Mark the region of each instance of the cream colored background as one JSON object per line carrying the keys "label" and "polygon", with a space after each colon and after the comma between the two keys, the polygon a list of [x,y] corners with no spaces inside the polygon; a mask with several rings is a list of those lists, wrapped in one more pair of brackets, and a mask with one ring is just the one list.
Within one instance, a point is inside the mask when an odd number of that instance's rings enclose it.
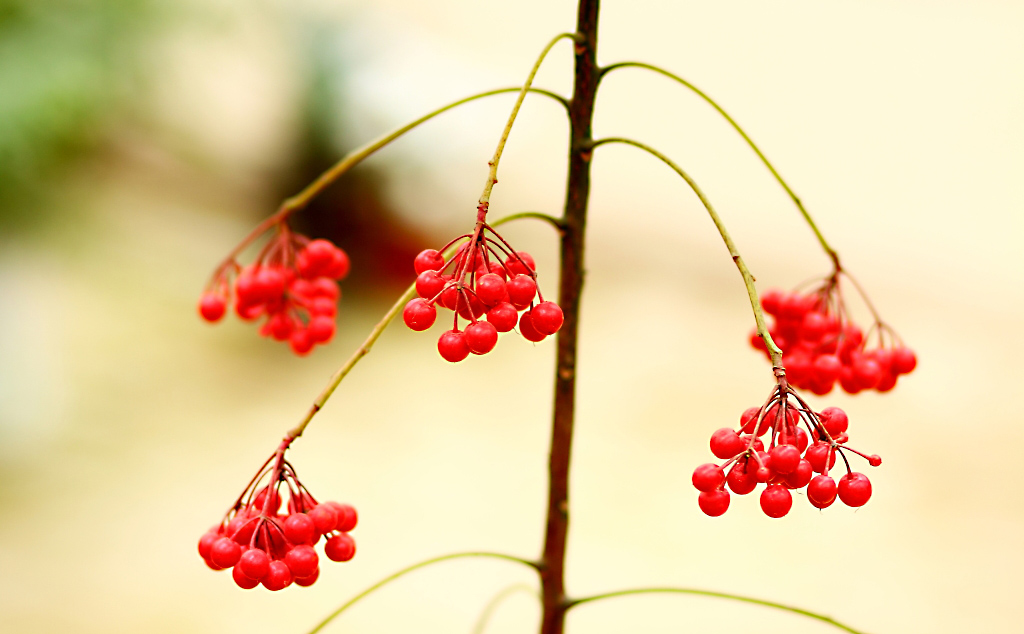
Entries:
{"label": "cream colored background", "polygon": [[[703,517],[688,479],[694,466],[710,459],[706,439],[771,389],[768,365],[745,344],[751,321],[739,277],[695,198],[666,168],[629,148],[607,147],[596,154],[581,348],[568,587],[576,595],[643,585],[681,585],[748,594],[824,612],[867,632],[1010,632],[1019,629],[1024,556],[1024,498],[1019,489],[1024,298],[1020,287],[1024,150],[1024,5],[1017,2],[605,1],[601,24],[601,62],[640,59],[676,70],[722,102],[775,161],[885,316],[917,351],[921,366],[891,394],[813,398],[848,409],[855,445],[884,456],[870,505],[817,512],[800,498],[784,521],[763,517],[755,499],[737,499],[722,519]],[[247,210],[274,208],[259,179],[294,143],[297,44],[308,23],[344,27],[337,41],[359,95],[346,118],[364,140],[463,93],[521,82],[541,45],[575,24],[572,2],[411,1],[258,3],[223,1],[209,7],[217,26],[181,29],[160,42],[163,71],[155,110],[176,138],[124,136],[122,153],[57,186],[80,192],[82,203],[45,236],[4,244],[0,256],[0,501],[0,616],[10,632],[303,632],[354,592],[407,563],[456,550],[485,549],[534,556],[541,542],[552,345],[507,337],[491,355],[453,366],[438,359],[433,338],[396,327],[348,379],[293,451],[293,461],[314,493],[357,505],[359,555],[348,565],[326,565],[314,588],[245,593],[201,564],[194,545],[384,309],[348,294],[334,344],[300,360],[235,321],[212,329],[195,318],[194,304],[209,269],[248,229]],[[720,210],[762,287],[791,286],[827,271],[827,262],[783,193],[726,125],[686,90],[642,71],[618,71],[603,85],[596,134],[630,135],[655,145],[690,170]],[[389,174],[392,199],[417,222],[450,233],[466,227],[511,98],[498,98],[447,115],[372,159]],[[425,570],[369,599],[327,630],[335,632],[466,632],[489,596],[531,575],[501,562],[461,562]],[[570,614],[569,632],[825,632],[828,627],[796,616],[709,599],[660,596],[596,604]],[[555,105],[530,98],[509,143],[492,207],[496,216],[529,208],[558,213],[564,181],[565,125]],[[556,289],[554,237],[541,225],[521,224],[505,235],[539,256],[543,289]],[[497,611],[490,632],[531,632],[538,610],[523,593]],[[540,86],[568,91],[572,61],[566,44],[557,47],[537,79]],[[209,159],[202,170],[181,162],[165,147],[187,138]]]}

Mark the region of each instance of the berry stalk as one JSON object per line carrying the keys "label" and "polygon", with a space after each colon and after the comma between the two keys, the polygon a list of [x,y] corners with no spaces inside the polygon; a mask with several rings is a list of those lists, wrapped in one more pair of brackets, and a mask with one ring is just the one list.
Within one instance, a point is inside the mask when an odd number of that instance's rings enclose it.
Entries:
{"label": "berry stalk", "polygon": [[832,261],[836,271],[841,270],[838,254],[828,243],[800,199],[781,176],[773,165],[749,136],[739,125],[720,105],[704,92],[685,79],[667,70],[648,63],[629,61],[610,65],[602,70],[602,75],[621,68],[640,68],[652,71],[660,74],[679,83],[699,96],[715,109],[734,129],[744,140],[761,160],[776,180],[789,196],[815,235],[823,249]]}
{"label": "berry stalk", "polygon": [[485,215],[493,185],[497,183],[496,174],[503,149],[522,103],[530,89],[534,78],[547,54],[558,42],[565,38],[575,39],[576,35],[569,33],[561,33],[555,37],[545,46],[531,70],[526,81],[521,89],[507,123],[501,135],[493,157],[489,164],[490,169],[484,189],[479,201],[479,207],[481,211],[481,216]]}
{"label": "berry stalk", "polygon": [[777,376],[783,379],[785,371],[782,361],[782,351],[774,342],[767,326],[759,297],[755,285],[755,279],[744,262],[724,224],[703,192],[692,178],[675,163],[663,154],[647,145],[628,138],[608,137],[592,143],[592,148],[611,143],[626,144],[643,150],[661,160],[684,179],[700,200],[714,223],[743,279],[755,319],[758,335],[763,339]]}

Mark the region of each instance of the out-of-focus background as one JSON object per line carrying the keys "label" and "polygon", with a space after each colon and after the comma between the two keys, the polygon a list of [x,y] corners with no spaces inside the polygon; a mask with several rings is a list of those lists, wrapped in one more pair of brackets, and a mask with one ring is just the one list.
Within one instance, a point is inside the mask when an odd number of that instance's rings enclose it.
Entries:
{"label": "out-of-focus background", "polygon": [[[350,564],[324,564],[319,583],[308,589],[244,592],[203,565],[194,547],[412,275],[411,254],[466,230],[512,96],[466,105],[420,128],[365,162],[298,221],[300,230],[333,237],[353,258],[334,343],[302,359],[233,318],[214,328],[200,321],[194,307],[213,266],[263,217],[347,150],[460,95],[520,83],[550,36],[574,28],[575,6],[570,0],[301,1],[1,0],[0,5],[0,611],[6,632],[304,632],[349,596],[403,565],[455,550],[487,549],[534,557],[541,545],[553,346],[505,336],[494,353],[453,366],[437,357],[435,336],[393,327],[338,391],[291,454],[312,492],[359,508],[358,554]],[[1024,301],[1020,252],[1024,229],[1024,5],[1015,2],[605,1],[601,18],[600,61],[644,60],[677,71],[719,100],[752,135],[791,183],[886,318],[918,353],[920,367],[889,394],[811,396],[812,404],[848,409],[854,445],[885,456],[867,507],[814,510],[800,497],[785,520],[766,519],[753,498],[739,498],[721,519],[701,515],[689,479],[694,466],[710,459],[708,436],[765,397],[773,382],[766,362],[746,345],[752,321],[739,277],[704,212],[684,184],[658,162],[630,148],[607,146],[596,153],[581,347],[568,580],[573,595],[648,585],[675,585],[746,594],[816,610],[869,632],[1014,632],[1023,618],[1024,498],[1019,491]],[[717,206],[762,287],[790,287],[828,272],[828,262],[780,187],[720,117],[687,90],[643,70],[621,70],[602,85],[595,133],[628,135],[657,146],[691,172]],[[489,597],[532,576],[510,565],[479,560],[425,569],[368,599],[327,629],[336,632],[467,632]],[[570,614],[569,631],[824,632],[826,625],[764,608],[689,597],[651,596],[585,606]],[[510,138],[492,201],[493,216],[525,210],[560,212],[567,126],[556,103],[531,96]],[[540,222],[509,225],[505,237],[538,256],[542,288],[552,295],[557,285],[554,235]],[[489,632],[531,632],[539,610],[525,591],[497,609]],[[564,43],[549,56],[536,85],[568,93],[572,63]]]}

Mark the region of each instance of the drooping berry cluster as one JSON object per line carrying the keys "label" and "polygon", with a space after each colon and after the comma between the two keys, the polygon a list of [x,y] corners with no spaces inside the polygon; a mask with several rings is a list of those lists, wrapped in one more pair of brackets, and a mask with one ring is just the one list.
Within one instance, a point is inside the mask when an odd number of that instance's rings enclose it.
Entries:
{"label": "drooping berry cluster", "polygon": [[292,350],[299,355],[306,355],[315,345],[329,343],[335,332],[335,322],[340,291],[337,281],[348,275],[350,264],[346,253],[326,239],[312,240],[292,232],[282,223],[274,237],[265,247],[254,264],[242,269],[232,258],[219,268],[200,300],[199,313],[208,322],[217,322],[224,316],[232,294],[232,275],[236,314],[244,320],[250,321],[267,316],[258,333],[279,341],[288,341]]}
{"label": "drooping berry cluster", "polygon": [[[764,293],[761,302],[764,311],[775,319],[768,326],[772,339],[785,355],[787,378],[792,385],[819,395],[828,394],[837,383],[845,391],[852,394],[871,389],[884,392],[894,389],[898,376],[912,372],[917,364],[915,353],[903,345],[892,329],[878,319],[866,333],[849,319],[839,288],[838,275],[833,275],[820,288],[805,294],[797,292],[789,293],[774,289]],[[751,346],[767,353],[765,343],[755,331],[751,336]],[[871,339],[876,341],[876,347],[867,349]]]}
{"label": "drooping berry cluster", "polygon": [[[231,568],[234,582],[243,589],[251,589],[261,584],[270,591],[280,590],[293,583],[300,586],[311,586],[319,576],[319,557],[314,547],[321,537],[325,538],[324,553],[331,561],[342,562],[350,560],[355,555],[355,543],[349,533],[357,524],[357,513],[352,506],[331,501],[319,503],[299,481],[291,465],[283,457],[287,442],[264,465],[221,522],[207,531],[199,540],[199,553],[210,568],[216,570]],[[287,505],[282,513],[282,488],[288,495]],[[267,478],[270,484],[259,486]]]}
{"label": "drooping berry cluster", "polygon": [[[558,331],[563,323],[563,312],[556,303],[544,300],[538,286],[535,261],[528,253],[514,250],[505,240],[483,221],[481,215],[474,233],[460,236],[439,251],[431,249],[422,251],[414,261],[418,297],[409,301],[403,310],[403,319],[408,327],[416,331],[424,331],[432,326],[437,317],[436,305],[454,311],[454,328],[443,333],[438,340],[438,351],[446,361],[459,362],[471,354],[482,355],[494,350],[499,333],[509,332],[518,325],[519,333],[529,341],[538,342]],[[442,254],[450,245],[463,238],[471,238],[447,261]],[[459,329],[459,316],[470,323]]]}
{"label": "drooping berry cluster", "polygon": [[[789,387],[777,386],[768,402],[760,408],[752,407],[742,413],[739,429],[723,428],[715,431],[710,440],[711,452],[725,463],[709,463],[698,466],[692,476],[693,485],[700,491],[698,503],[702,511],[711,517],[725,514],[730,504],[730,492],[739,495],[749,494],[760,484],[767,485],[760,495],[760,506],[765,514],[774,518],[785,516],[792,507],[792,491],[806,488],[806,498],[819,510],[830,506],[837,498],[850,507],[863,506],[871,496],[871,485],[867,476],[851,471],[845,452],[851,452],[865,458],[871,466],[881,465],[881,458],[876,455],[869,456],[847,446],[849,417],[838,407],[829,407],[816,414]],[[837,455],[842,458],[847,472],[837,482],[828,473],[835,465]],[[768,448],[760,438],[767,433]]]}

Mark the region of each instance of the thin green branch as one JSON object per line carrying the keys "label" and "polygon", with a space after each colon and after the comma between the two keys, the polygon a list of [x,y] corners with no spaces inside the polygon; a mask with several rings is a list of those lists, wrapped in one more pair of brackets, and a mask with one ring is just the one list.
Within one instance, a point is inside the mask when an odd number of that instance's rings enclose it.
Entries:
{"label": "thin green branch", "polygon": [[[360,360],[367,355],[372,347],[387,327],[403,309],[406,303],[416,295],[415,281],[402,294],[389,309],[378,323],[374,325],[364,342],[358,347],[344,364],[332,376],[303,419],[291,430],[287,433],[286,438],[294,439],[300,436],[314,417],[322,408],[341,382]],[[534,218],[544,220],[562,231],[562,226],[560,221],[546,214],[538,212],[521,212],[504,217],[494,222],[492,226],[496,227],[515,220],[526,218]],[[459,242],[450,246],[443,255],[447,259],[458,248]]]}
{"label": "thin green branch", "polygon": [[561,40],[567,38],[575,40],[575,34],[569,33],[561,33],[553,38],[543,49],[531,70],[527,79],[519,93],[518,97],[497,145],[493,158],[489,163],[489,174],[483,192],[478,203],[485,208],[489,203],[489,198],[493,185],[497,183],[496,176],[499,162],[506,142],[519,110],[526,95],[530,90],[533,80],[548,52]]}
{"label": "thin green branch", "polygon": [[828,243],[800,199],[750,137],[740,126],[720,105],[704,92],[685,79],[667,70],[651,64],[630,61],[613,64],[602,69],[602,76],[619,68],[642,68],[658,73],[679,83],[692,91],[714,108],[735,130],[746,142],[761,160],[792,200],[814,233],[823,249],[832,261],[836,270],[842,270],[839,261],[838,254]]}
{"label": "thin green branch", "polygon": [[526,592],[539,599],[541,598],[534,588],[524,584],[517,584],[506,588],[494,596],[484,608],[474,625],[471,634],[483,634],[485,628],[497,607],[507,598],[519,592]]}
{"label": "thin green branch", "polygon": [[541,220],[552,226],[560,234],[564,233],[565,229],[563,222],[559,219],[547,214],[540,212],[520,212],[502,218],[490,224],[493,228],[510,221],[527,218],[531,218]]}
{"label": "thin green branch", "polygon": [[[314,198],[346,172],[375,152],[418,126],[443,113],[456,107],[476,100],[495,95],[515,92],[520,93],[520,103],[524,91],[523,87],[511,87],[482,92],[450,103],[432,111],[411,122],[361,146],[351,151],[299,193],[285,200],[277,211],[263,221],[246,236],[229,254],[218,270],[235,259],[238,254],[265,232],[294,213],[304,208]],[[527,91],[543,95],[555,100],[568,110],[568,99],[545,89],[528,88]]]}
{"label": "thin green branch", "polygon": [[657,588],[645,588],[624,590],[600,594],[569,601],[566,609],[604,599],[630,595],[664,593],[679,594],[686,594],[719,598],[760,605],[790,612],[818,620],[839,629],[855,634],[864,634],[859,631],[836,621],[830,617],[806,610],[774,602],[739,595],[696,589],[664,587]]}
{"label": "thin green branch", "polygon": [[783,368],[781,351],[772,339],[767,327],[755,285],[755,279],[747,267],[722,221],[706,196],[693,179],[675,163],[663,154],[649,146],[637,141],[626,138],[611,137],[595,141],[592,146],[595,149],[602,145],[613,143],[625,144],[641,149],[661,160],[684,179],[700,200],[714,223],[743,279],[754,315],[758,333],[762,338],[769,352],[773,365],[777,369]]}
{"label": "thin green branch", "polygon": [[525,565],[535,570],[539,569],[537,563],[517,557],[500,553],[488,552],[461,552],[435,557],[412,565],[402,569],[388,576],[364,590],[343,604],[312,629],[308,634],[314,634],[319,631],[357,602],[382,587],[414,571],[441,562],[461,558],[489,558],[509,561]]}

